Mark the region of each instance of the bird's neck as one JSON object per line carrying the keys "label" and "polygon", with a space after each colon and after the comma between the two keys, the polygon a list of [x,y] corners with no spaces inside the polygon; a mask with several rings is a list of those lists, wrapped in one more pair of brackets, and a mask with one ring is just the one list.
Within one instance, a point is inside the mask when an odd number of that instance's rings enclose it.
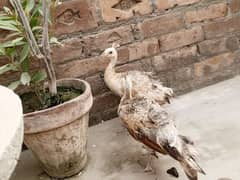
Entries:
{"label": "bird's neck", "polygon": [[110,61],[110,62],[107,67],[105,71],[105,75],[107,76],[111,76],[115,74],[116,74],[115,68],[117,60],[117,56],[115,57],[113,57]]}
{"label": "bird's neck", "polygon": [[111,59],[111,60],[106,69],[104,74],[104,78],[105,82],[107,85],[115,94],[120,95],[121,93],[121,87],[119,86],[120,84],[118,76],[119,73],[116,73],[115,66],[116,66],[117,58],[116,56],[115,58]]}
{"label": "bird's neck", "polygon": [[111,72],[115,72],[115,68],[117,61],[117,56],[112,58],[111,58],[106,70],[106,71]]}

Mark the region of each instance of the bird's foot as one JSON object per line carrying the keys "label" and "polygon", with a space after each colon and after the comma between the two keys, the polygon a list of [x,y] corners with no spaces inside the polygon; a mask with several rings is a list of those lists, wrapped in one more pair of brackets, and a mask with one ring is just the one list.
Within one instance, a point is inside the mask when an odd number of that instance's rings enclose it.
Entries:
{"label": "bird's foot", "polygon": [[149,162],[144,170],[144,172],[149,173],[155,173],[155,171],[152,167],[150,163]]}
{"label": "bird's foot", "polygon": [[149,159],[148,160],[147,164],[144,170],[144,172],[146,172],[155,173],[155,170],[153,168],[152,163],[154,156],[150,155]]}

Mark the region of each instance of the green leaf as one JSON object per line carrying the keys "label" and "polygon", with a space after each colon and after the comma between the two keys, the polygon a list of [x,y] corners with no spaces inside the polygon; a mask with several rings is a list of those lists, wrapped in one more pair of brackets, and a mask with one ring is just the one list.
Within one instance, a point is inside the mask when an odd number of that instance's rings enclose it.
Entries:
{"label": "green leaf", "polygon": [[13,41],[7,41],[7,42],[0,44],[3,46],[1,47],[8,48],[13,47],[25,44],[27,42],[21,41],[14,42],[16,43],[14,45]]}
{"label": "green leaf", "polygon": [[13,20],[13,18],[5,14],[0,14],[0,18],[1,22],[3,20]]}
{"label": "green leaf", "polygon": [[7,36],[8,39],[17,38],[18,35],[18,37],[22,34],[19,32],[13,32],[8,35]]}
{"label": "green leaf", "polygon": [[12,39],[12,44],[14,44],[14,45],[19,42],[23,40],[25,38],[21,37],[18,37],[20,38],[17,38],[13,40]]}
{"label": "green leaf", "polygon": [[15,90],[21,83],[20,81],[17,81],[13,82],[9,85],[8,86],[9,89]]}
{"label": "green leaf", "polygon": [[29,85],[31,80],[31,77],[28,72],[23,72],[21,75],[20,80],[23,85]]}
{"label": "green leaf", "polygon": [[0,44],[0,56],[5,55],[5,51],[4,46],[3,48]]}
{"label": "green leaf", "polygon": [[16,20],[12,18],[13,19],[0,18],[0,29],[8,30],[13,31],[18,31],[18,32],[20,31],[17,27],[22,25]]}
{"label": "green leaf", "polygon": [[29,70],[29,58],[27,58],[21,63],[22,69],[24,72],[28,72]]}
{"label": "green leaf", "polygon": [[12,31],[15,31],[20,32],[18,28],[16,26],[12,25],[8,24],[10,25],[5,25],[0,23],[0,29]]}
{"label": "green leaf", "polygon": [[39,30],[43,30],[42,26],[36,26],[32,28],[32,30],[33,32]]}
{"label": "green leaf", "polygon": [[56,7],[62,4],[62,2],[58,0],[56,0],[54,4],[54,7]]}
{"label": "green leaf", "polygon": [[11,70],[15,71],[16,69],[16,67],[12,64],[7,64],[0,67],[0,75]]}
{"label": "green leaf", "polygon": [[12,15],[13,14],[11,10],[12,9],[7,8],[9,7],[4,6],[3,8],[4,12],[10,15]]}
{"label": "green leaf", "polygon": [[34,7],[32,14],[31,12],[32,16],[30,17],[36,17],[40,15],[39,10],[42,10],[42,5],[40,4],[36,4],[35,9]]}
{"label": "green leaf", "polygon": [[47,78],[47,74],[45,70],[41,70],[37,72],[32,76],[32,82],[37,83],[38,83],[45,80]]}
{"label": "green leaf", "polygon": [[17,25],[19,22],[15,19],[14,18],[9,16],[4,16],[4,15],[0,17],[0,23],[2,24],[6,24],[9,25],[7,24]]}
{"label": "green leaf", "polygon": [[16,57],[17,52],[15,46],[7,48],[6,49],[6,55],[10,57],[11,57],[12,60],[14,60],[15,55]]}
{"label": "green leaf", "polygon": [[55,44],[57,44],[63,46],[63,44],[59,41],[58,40],[56,37],[51,37],[50,39],[50,43]]}
{"label": "green leaf", "polygon": [[38,25],[39,25],[39,17],[35,17],[31,18],[30,22],[30,26],[33,28]]}
{"label": "green leaf", "polygon": [[35,1],[33,0],[28,0],[25,8],[26,13],[30,13],[34,7],[35,3]]}
{"label": "green leaf", "polygon": [[26,43],[23,48],[20,54],[20,63],[22,63],[28,56],[30,52],[30,48],[28,44]]}

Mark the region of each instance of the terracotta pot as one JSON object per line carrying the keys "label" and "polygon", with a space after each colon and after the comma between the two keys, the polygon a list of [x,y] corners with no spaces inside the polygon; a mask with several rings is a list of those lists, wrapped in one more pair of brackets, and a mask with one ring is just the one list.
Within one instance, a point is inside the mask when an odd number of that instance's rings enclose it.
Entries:
{"label": "terracotta pot", "polygon": [[26,145],[33,153],[39,161],[44,171],[52,177],[59,178],[69,177],[79,173],[85,166],[87,161],[87,154],[86,150],[89,113],[93,101],[90,86],[87,82],[77,79],[64,79],[56,81],[58,86],[67,87],[73,87],[77,89],[81,89],[85,92],[78,97],[59,105],[48,109],[26,114],[24,116],[24,142]]}

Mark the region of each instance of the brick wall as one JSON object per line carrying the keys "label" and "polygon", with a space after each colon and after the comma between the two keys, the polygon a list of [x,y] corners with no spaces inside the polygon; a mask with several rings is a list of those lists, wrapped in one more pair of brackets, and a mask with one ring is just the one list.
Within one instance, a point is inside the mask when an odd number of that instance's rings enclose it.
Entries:
{"label": "brick wall", "polygon": [[121,44],[119,51],[118,71],[123,71],[136,69],[156,72],[165,85],[173,88],[177,94],[183,93],[232,77],[240,72],[240,52],[239,48],[240,32],[240,0],[124,0],[65,0],[57,8],[54,15],[54,23],[55,33],[59,38],[64,46],[59,46],[53,47],[53,56],[58,78],[71,77],[79,77],[87,80],[92,86],[94,97],[95,97],[94,104],[91,114],[91,124],[95,124],[116,116],[116,110],[119,99],[110,92],[103,82],[103,72],[109,60],[99,58],[99,56],[103,50],[114,42]]}

